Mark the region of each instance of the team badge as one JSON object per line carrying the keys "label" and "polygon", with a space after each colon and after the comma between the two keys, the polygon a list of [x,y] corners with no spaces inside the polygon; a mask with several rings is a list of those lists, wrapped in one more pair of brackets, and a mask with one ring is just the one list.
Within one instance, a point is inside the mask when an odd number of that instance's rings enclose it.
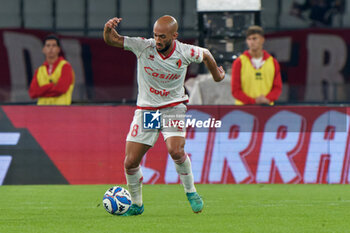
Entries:
{"label": "team badge", "polygon": [[179,59],[176,63],[176,64],[178,67],[179,69],[181,67],[182,63],[181,59]]}

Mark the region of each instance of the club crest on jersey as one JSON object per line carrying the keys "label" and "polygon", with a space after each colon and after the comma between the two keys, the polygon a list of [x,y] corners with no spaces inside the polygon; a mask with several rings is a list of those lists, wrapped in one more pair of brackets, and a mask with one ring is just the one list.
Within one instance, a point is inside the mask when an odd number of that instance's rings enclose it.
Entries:
{"label": "club crest on jersey", "polygon": [[182,62],[180,58],[176,63],[177,67],[180,68],[182,64]]}
{"label": "club crest on jersey", "polygon": [[154,57],[155,58],[153,54],[150,54],[148,58],[149,60],[154,61]]}

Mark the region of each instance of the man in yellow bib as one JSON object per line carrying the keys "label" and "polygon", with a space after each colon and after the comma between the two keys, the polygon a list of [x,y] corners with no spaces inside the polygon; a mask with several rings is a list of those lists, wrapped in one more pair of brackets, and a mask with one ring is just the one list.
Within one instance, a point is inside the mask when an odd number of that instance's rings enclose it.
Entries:
{"label": "man in yellow bib", "polygon": [[75,77],[74,72],[70,64],[61,56],[59,56],[61,50],[60,47],[60,42],[58,38],[54,35],[50,35],[45,38],[43,43],[44,45],[42,51],[46,57],[46,61],[36,70],[31,82],[29,90],[29,94],[32,99],[38,98],[37,105],[70,105],[71,103]]}
{"label": "man in yellow bib", "polygon": [[250,26],[246,33],[246,42],[248,46],[248,50],[246,51],[233,62],[232,67],[232,77],[231,81],[232,87],[232,94],[236,100],[236,105],[255,104],[264,104],[273,105],[274,103],[279,97],[282,91],[282,84],[279,65],[276,59],[264,50],[263,51],[264,37],[264,30],[259,26]]}

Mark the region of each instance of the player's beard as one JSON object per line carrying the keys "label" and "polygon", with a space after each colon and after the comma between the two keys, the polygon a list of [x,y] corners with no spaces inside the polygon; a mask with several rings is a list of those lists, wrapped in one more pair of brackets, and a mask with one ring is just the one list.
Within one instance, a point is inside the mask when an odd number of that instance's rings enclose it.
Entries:
{"label": "player's beard", "polygon": [[164,48],[159,50],[158,48],[157,50],[158,52],[163,53],[167,51],[170,47],[172,43],[172,41],[170,40],[166,43],[165,44]]}

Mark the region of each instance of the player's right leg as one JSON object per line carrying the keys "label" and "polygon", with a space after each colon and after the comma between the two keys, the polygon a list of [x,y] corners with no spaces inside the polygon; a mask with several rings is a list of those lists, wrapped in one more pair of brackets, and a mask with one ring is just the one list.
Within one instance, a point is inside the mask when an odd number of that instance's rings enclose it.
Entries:
{"label": "player's right leg", "polygon": [[143,178],[142,171],[140,165],[142,159],[146,152],[153,146],[157,139],[159,134],[158,130],[152,131],[145,131],[141,129],[142,125],[142,111],[136,109],[134,116],[132,123],[131,123],[129,132],[127,136],[125,154],[126,156],[124,162],[125,174],[128,186],[128,190],[131,196],[132,205],[129,209],[123,216],[127,216],[136,215],[142,214],[144,210],[143,206],[142,197],[142,184]]}
{"label": "player's right leg", "polygon": [[132,205],[128,211],[122,216],[138,215],[142,213],[144,209],[142,199],[142,185],[143,177],[142,172],[140,167],[140,163],[144,155],[151,146],[131,141],[126,141],[126,155],[124,163],[125,173],[126,178],[129,192],[131,196]]}

